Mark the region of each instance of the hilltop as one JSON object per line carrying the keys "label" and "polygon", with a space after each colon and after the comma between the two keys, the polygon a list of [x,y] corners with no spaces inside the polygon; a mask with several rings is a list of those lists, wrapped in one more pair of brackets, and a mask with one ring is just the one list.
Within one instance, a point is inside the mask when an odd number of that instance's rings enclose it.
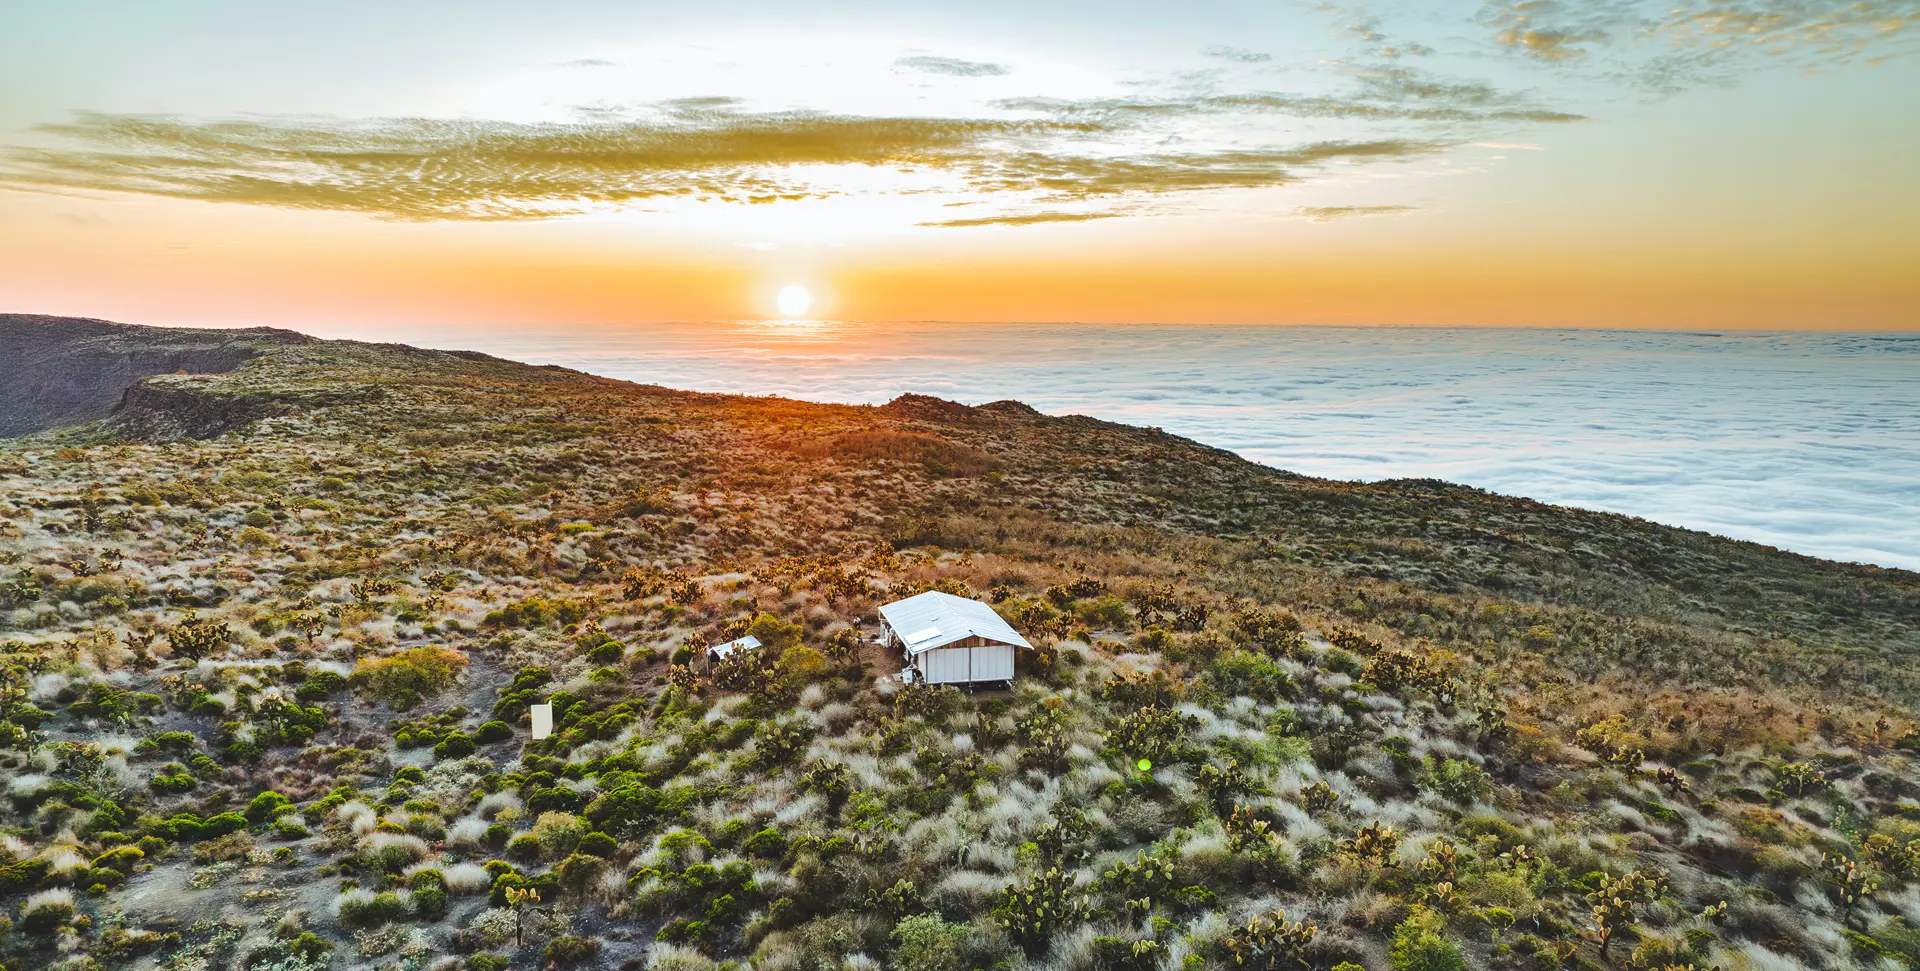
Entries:
{"label": "hilltop", "polygon": [[[1920,791],[1911,705],[1920,692],[1920,574],[1826,561],[1614,515],[1564,509],[1425,479],[1362,484],[1298,477],[1165,433],[999,402],[977,407],[913,395],[873,408],[683,392],[459,352],[318,340],[279,330],[190,331],[16,315],[0,325],[0,441],[0,756],[10,777],[0,887],[13,921],[7,967],[152,965],[705,967],[728,959],[772,967],[941,969],[1267,967],[1878,966],[1920,960]],[[986,599],[1036,643],[1012,692],[968,695],[889,682],[900,660],[869,640],[877,604],[930,588]],[[751,631],[771,647],[710,675],[688,649]],[[526,705],[554,698],[560,732],[539,743],[526,736]]]}

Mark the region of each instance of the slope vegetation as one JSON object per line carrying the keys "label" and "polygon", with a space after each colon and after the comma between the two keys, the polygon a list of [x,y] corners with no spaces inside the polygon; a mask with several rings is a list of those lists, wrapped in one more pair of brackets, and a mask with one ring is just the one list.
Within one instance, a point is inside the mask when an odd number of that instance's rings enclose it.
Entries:
{"label": "slope vegetation", "polygon": [[[107,418],[0,444],[1,895],[13,923],[0,957],[13,966],[527,967],[1030,968],[1178,971],[1193,968],[1895,967],[1920,961],[1920,778],[1916,774],[1920,578],[1421,480],[1363,485],[1295,477],[1150,429],[911,396],[873,409],[684,393],[458,353],[274,337],[223,373],[156,373],[134,384]],[[966,695],[893,682],[900,661],[871,640],[876,605],[929,588],[985,598],[1035,642],[1013,690]],[[748,631],[767,647],[709,670],[696,649]],[[77,321],[74,332],[132,349],[153,332]],[[553,702],[557,734],[531,740],[526,706]]]}

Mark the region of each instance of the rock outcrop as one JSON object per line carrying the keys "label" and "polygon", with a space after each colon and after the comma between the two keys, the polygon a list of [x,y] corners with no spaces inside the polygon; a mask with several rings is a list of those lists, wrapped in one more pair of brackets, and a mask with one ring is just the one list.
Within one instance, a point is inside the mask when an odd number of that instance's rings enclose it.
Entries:
{"label": "rock outcrop", "polygon": [[310,342],[314,339],[290,331],[262,328],[231,330],[193,330],[135,326],[90,319],[0,313],[0,438],[105,419],[121,404],[129,389],[147,376],[174,373],[225,373],[241,366],[268,345]]}

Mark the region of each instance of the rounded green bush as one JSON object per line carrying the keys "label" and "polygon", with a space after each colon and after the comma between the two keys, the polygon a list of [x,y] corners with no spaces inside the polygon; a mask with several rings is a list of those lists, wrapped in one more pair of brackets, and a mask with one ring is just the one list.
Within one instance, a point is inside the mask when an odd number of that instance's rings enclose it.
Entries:
{"label": "rounded green bush", "polygon": [[613,837],[601,832],[590,832],[581,838],[576,848],[576,852],[605,858],[613,856],[618,848],[618,843]]}
{"label": "rounded green bush", "polygon": [[461,758],[473,754],[476,749],[475,741],[466,734],[456,731],[443,738],[433,749],[434,755],[440,759],[450,759]]}
{"label": "rounded green bush", "polygon": [[276,811],[290,805],[290,800],[284,795],[272,790],[267,790],[254,797],[245,811],[245,816],[250,822],[257,823],[265,821],[274,815]]}
{"label": "rounded green bush", "polygon": [[516,836],[510,840],[506,847],[505,853],[509,858],[525,862],[535,861],[541,858],[543,850],[540,840],[531,834],[527,833]]}
{"label": "rounded green bush", "polygon": [[601,948],[599,941],[589,938],[572,935],[562,935],[550,941],[542,952],[543,960],[552,965],[566,966],[581,963],[591,959],[597,955]]}
{"label": "rounded green bush", "polygon": [[392,892],[383,892],[369,896],[350,895],[341,900],[339,907],[339,916],[342,922],[350,927],[375,928],[405,917],[408,909],[399,896]]}

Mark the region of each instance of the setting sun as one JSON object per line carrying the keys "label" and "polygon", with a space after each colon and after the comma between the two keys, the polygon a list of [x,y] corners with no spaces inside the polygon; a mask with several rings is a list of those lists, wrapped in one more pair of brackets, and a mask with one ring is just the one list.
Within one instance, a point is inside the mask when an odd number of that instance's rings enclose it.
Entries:
{"label": "setting sun", "polygon": [[787,317],[801,317],[813,306],[813,295],[806,287],[796,284],[791,284],[781,289],[776,296],[776,304],[781,314]]}

